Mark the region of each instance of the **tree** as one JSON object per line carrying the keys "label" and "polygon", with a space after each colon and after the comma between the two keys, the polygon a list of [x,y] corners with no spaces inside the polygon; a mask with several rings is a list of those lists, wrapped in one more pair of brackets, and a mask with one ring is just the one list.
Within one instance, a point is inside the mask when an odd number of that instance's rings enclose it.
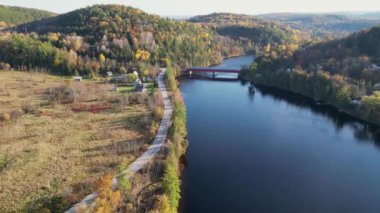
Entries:
{"label": "tree", "polygon": [[133,73],[129,73],[128,75],[127,73],[127,82],[132,82],[136,81],[138,77]]}
{"label": "tree", "polygon": [[99,56],[99,61],[102,65],[106,60],[106,58],[102,52]]}
{"label": "tree", "polygon": [[135,54],[135,59],[139,61],[139,60],[144,61],[148,61],[150,57],[150,53],[148,51],[142,50],[137,50]]}
{"label": "tree", "polygon": [[350,96],[351,96],[350,92],[350,88],[348,86],[344,86],[344,87],[338,89],[336,97],[337,103],[340,107],[347,107],[351,103],[351,99]]}
{"label": "tree", "polygon": [[380,108],[380,91],[374,91],[372,95],[368,96],[364,96],[362,99],[362,103],[363,105],[367,110],[369,114],[369,116],[372,112],[372,111]]}

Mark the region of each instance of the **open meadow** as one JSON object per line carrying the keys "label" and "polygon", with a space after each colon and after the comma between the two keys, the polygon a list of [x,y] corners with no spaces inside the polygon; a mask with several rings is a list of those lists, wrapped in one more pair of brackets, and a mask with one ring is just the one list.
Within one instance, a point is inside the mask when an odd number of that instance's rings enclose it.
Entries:
{"label": "open meadow", "polygon": [[[44,208],[53,209],[59,212],[81,199],[96,188],[95,183],[98,178],[107,174],[112,175],[125,168],[146,149],[155,131],[152,124],[152,109],[156,107],[159,98],[142,94],[122,94],[112,91],[113,85],[92,81],[75,82],[69,79],[38,73],[31,73],[8,71],[0,71],[0,212],[28,212]],[[156,115],[158,120],[161,115]]]}

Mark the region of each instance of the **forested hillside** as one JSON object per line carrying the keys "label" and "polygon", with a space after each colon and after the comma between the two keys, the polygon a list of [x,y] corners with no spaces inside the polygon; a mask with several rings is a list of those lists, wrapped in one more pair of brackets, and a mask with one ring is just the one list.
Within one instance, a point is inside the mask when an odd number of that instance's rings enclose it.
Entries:
{"label": "forested hillside", "polygon": [[[380,124],[380,99],[377,91],[380,90],[380,27],[374,27],[372,29],[356,33],[346,38],[318,44],[295,52],[290,55],[279,52],[275,53],[271,52],[257,58],[255,62],[249,70],[244,70],[242,77],[252,80],[258,83],[277,87],[320,99],[327,102],[331,103],[341,109],[347,110],[358,116]],[[351,100],[357,100],[354,104]]]}
{"label": "forested hillside", "polygon": [[[108,71],[112,71],[120,73],[126,72],[133,67],[141,71],[144,75],[153,70],[152,66],[170,62],[181,67],[197,65],[208,65],[220,62],[223,56],[238,55],[243,53],[235,41],[229,38],[220,36],[208,27],[186,22],[177,21],[148,14],[136,8],[114,5],[99,5],[78,10],[51,18],[18,26],[16,31],[28,34],[31,38],[40,42],[43,48],[51,48],[50,43],[65,55],[64,60],[70,61],[71,66],[66,67],[64,73],[69,74],[79,73],[85,75],[92,75],[103,74]],[[13,37],[21,37],[17,36],[7,36],[1,45],[2,49],[11,50],[9,54],[21,54],[18,61],[12,59],[12,55],[4,56],[0,59],[14,67],[22,65],[31,68],[41,67],[50,69],[53,65],[45,65],[33,60],[28,59],[22,55],[28,56],[34,51],[28,52],[29,48],[25,48],[18,42],[12,42]],[[48,58],[47,62],[51,58],[46,54],[38,58]],[[22,44],[28,45],[26,41]]]}
{"label": "forested hillside", "polygon": [[261,52],[262,50],[281,45],[285,45],[291,50],[297,49],[299,44],[301,44],[310,38],[308,34],[288,27],[284,25],[273,23],[275,22],[269,22],[253,16],[239,14],[221,13],[213,13],[213,14],[202,16],[197,16],[190,19],[189,22],[200,23],[209,26],[216,30],[221,35],[233,38],[245,44],[244,46],[248,52],[253,50],[256,53]]}
{"label": "forested hillside", "polygon": [[324,38],[325,37],[341,37],[346,36],[351,33],[365,29],[370,28],[380,23],[380,18],[369,19],[364,16],[347,15],[339,14],[306,14],[280,13],[278,14],[268,14],[262,15],[259,17],[269,21],[276,21],[280,23],[288,25],[293,28],[308,32],[312,34],[316,37]]}
{"label": "forested hillside", "polygon": [[46,11],[39,10],[37,9],[33,9],[18,7],[4,6],[0,5],[0,28],[2,27],[6,27],[24,23],[35,21],[54,16],[56,14]]}

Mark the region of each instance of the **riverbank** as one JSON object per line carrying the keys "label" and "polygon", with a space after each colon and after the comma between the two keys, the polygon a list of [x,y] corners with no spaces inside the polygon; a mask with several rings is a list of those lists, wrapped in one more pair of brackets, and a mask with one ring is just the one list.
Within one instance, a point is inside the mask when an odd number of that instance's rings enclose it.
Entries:
{"label": "riverbank", "polygon": [[181,173],[180,158],[185,154],[187,147],[187,142],[186,137],[187,133],[186,120],[186,108],[182,96],[178,87],[178,83],[177,78],[181,71],[169,66],[166,73],[166,82],[169,89],[171,98],[173,103],[173,122],[170,131],[170,138],[168,142],[168,151],[164,166],[164,173],[162,179],[162,184],[163,194],[159,198],[155,209],[161,212],[178,212],[181,189],[181,184],[180,177]]}
{"label": "riverbank", "polygon": [[[333,108],[339,112],[351,117],[363,123],[373,125],[380,127],[380,121],[372,121],[368,119],[364,118],[363,113],[365,112],[360,112],[353,110],[343,109],[331,103],[325,102],[323,102],[319,100],[314,97],[309,96],[289,90],[274,86],[264,84],[256,83],[252,81],[252,83],[256,86],[265,87],[273,89],[282,91],[307,98],[309,99],[318,105],[326,105]],[[251,81],[245,80],[249,82]]]}

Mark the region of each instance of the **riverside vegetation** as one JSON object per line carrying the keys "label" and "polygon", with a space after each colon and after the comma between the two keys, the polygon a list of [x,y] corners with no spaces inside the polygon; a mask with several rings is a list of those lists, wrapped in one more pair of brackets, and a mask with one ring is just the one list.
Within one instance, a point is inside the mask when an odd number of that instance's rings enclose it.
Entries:
{"label": "riverside vegetation", "polygon": [[380,124],[380,118],[379,109],[380,105],[379,92],[380,73],[376,65],[380,63],[379,40],[380,36],[380,27],[373,27],[373,28],[356,33],[345,38],[317,44],[292,52],[287,52],[274,49],[265,52],[262,56],[258,57],[252,65],[241,72],[241,77],[259,84],[267,85],[291,91],[315,98],[327,102],[348,113],[373,123]]}

